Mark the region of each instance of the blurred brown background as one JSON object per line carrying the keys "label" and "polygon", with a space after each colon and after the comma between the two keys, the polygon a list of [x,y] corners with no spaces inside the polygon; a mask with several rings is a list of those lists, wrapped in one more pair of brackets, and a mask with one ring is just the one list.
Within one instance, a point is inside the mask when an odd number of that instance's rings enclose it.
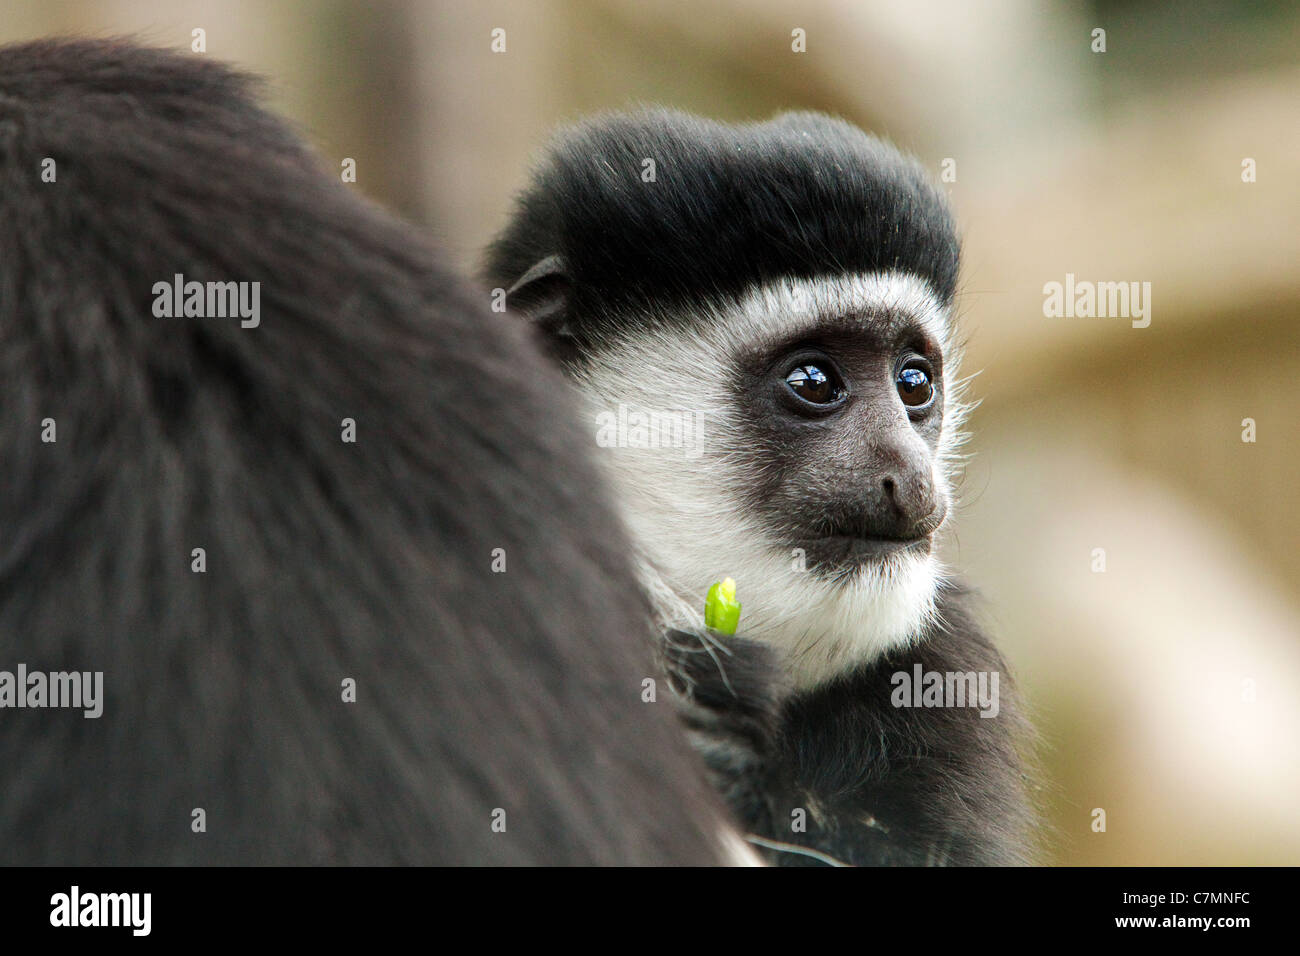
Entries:
{"label": "blurred brown background", "polygon": [[[949,557],[980,589],[1042,731],[1049,859],[1074,864],[1300,863],[1300,506],[1300,268],[1300,5],[1285,2],[1187,3],[916,0],[903,4],[834,0],[722,0],[710,3],[580,0],[198,2],[194,0],[10,0],[0,27],[2,41],[59,33],[126,35],[189,49],[194,28],[206,30],[206,54],[264,73],[272,106],[293,118],[332,166],[355,157],[359,188],[438,234],[456,264],[470,270],[551,128],[589,111],[649,101],[729,119],[764,118],[783,108],[814,108],[838,113],[912,150],[937,174],[954,159],[957,179],[948,184],[966,239],[961,311],[980,408]],[[1070,273],[1082,280],[1151,283],[1151,326],[1137,330],[1124,318],[1045,318],[1043,286]],[[490,51],[492,29],[505,29],[506,52]],[[806,31],[806,53],[792,52],[792,30]],[[1106,832],[1093,832],[1094,808],[1106,810]],[[1255,420],[1257,441],[1242,442],[1245,418]],[[1243,182],[1243,160],[1254,159],[1257,181]],[[1104,29],[1106,52],[1094,52],[1094,29]]]}

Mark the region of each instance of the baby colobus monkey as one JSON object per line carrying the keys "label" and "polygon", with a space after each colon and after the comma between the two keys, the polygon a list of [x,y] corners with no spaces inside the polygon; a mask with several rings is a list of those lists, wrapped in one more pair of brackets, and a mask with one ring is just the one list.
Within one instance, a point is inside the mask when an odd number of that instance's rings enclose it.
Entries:
{"label": "baby colobus monkey", "polygon": [[[0,50],[0,864],[705,864],[725,861],[725,812],[670,710],[641,701],[656,638],[618,527],[556,371],[522,327],[492,314],[485,298],[448,271],[423,237],[341,184],[282,121],[258,107],[249,78],[208,59],[108,41],[43,41]],[[214,307],[213,288],[243,290]],[[184,310],[169,300],[182,282]]]}
{"label": "baby colobus monkey", "polygon": [[[601,454],[640,554],[644,586],[656,606],[692,735],[742,824],[782,863],[997,864],[1028,860],[1030,820],[1018,750],[1021,727],[1002,658],[975,624],[966,593],[940,566],[933,545],[950,512],[964,405],[952,316],[960,248],[949,206],[918,165],[847,123],[812,113],[788,113],[769,122],[730,126],[675,112],[651,111],[596,119],[559,135],[489,254],[485,277],[540,329],[576,387],[593,434],[606,427]],[[701,618],[708,586],[727,575],[737,580],[743,608],[738,637],[711,636]]]}

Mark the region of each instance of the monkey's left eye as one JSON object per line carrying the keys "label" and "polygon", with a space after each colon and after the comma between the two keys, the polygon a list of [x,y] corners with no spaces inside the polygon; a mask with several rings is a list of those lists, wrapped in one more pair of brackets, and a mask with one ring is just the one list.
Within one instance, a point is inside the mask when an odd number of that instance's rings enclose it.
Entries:
{"label": "monkey's left eye", "polygon": [[929,406],[934,397],[934,388],[928,368],[910,364],[899,370],[896,380],[896,387],[900,398],[906,407],[916,410]]}
{"label": "monkey's left eye", "polygon": [[825,406],[836,404],[843,398],[844,392],[843,384],[835,370],[830,366],[808,362],[793,369],[786,376],[785,381],[790,390],[801,399],[814,405]]}

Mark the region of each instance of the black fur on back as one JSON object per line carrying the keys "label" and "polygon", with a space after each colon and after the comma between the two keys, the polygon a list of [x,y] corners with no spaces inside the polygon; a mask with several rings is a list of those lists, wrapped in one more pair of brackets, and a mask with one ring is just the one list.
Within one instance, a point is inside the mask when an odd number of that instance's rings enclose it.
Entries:
{"label": "black fur on back", "polygon": [[[254,105],[247,78],[206,59],[111,42],[44,42],[0,49],[0,669],[104,671],[105,704],[98,720],[72,710],[0,710],[0,863],[703,863],[715,861],[719,815],[667,703],[641,703],[642,679],[655,675],[648,618],[625,558],[627,548],[567,408],[565,384],[541,356],[526,327],[495,315],[442,267],[424,241],[326,173],[286,126]],[[261,327],[225,318],[154,318],[151,286],[178,273],[191,280],[261,281]],[[191,572],[191,549],[206,548],[207,573]],[[356,419],[357,443],[341,442],[341,419]],[[192,809],[206,810],[207,833],[191,832]],[[57,421],[57,443],[41,443],[44,418]],[[57,182],[41,182],[43,158],[57,161]],[[490,572],[494,548],[505,549],[507,573]],[[356,679],[357,702],[341,702],[343,679]],[[493,809],[506,810],[506,833],[491,832]]]}
{"label": "black fur on back", "polygon": [[[489,252],[485,276],[491,285],[508,289],[539,261],[556,254],[562,258],[571,286],[565,318],[581,349],[596,349],[619,331],[610,322],[644,321],[649,313],[671,322],[674,316],[696,320],[700,311],[683,307],[709,299],[738,295],[753,284],[792,277],[802,278],[897,269],[927,278],[943,302],[952,299],[957,275],[960,248],[947,202],[917,163],[847,122],[814,113],[787,113],[766,122],[729,125],[674,111],[651,110],[593,118],[559,135],[547,151],[510,222]],[[643,161],[654,160],[655,182],[642,182]]]}

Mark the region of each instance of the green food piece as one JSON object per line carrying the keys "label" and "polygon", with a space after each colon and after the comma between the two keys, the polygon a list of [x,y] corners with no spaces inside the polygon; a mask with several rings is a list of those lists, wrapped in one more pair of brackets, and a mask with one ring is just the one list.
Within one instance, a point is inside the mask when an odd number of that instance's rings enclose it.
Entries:
{"label": "green food piece", "polygon": [[741,610],[741,603],[736,600],[736,587],[734,579],[729,577],[710,586],[707,594],[705,613],[705,625],[723,635],[735,635]]}

